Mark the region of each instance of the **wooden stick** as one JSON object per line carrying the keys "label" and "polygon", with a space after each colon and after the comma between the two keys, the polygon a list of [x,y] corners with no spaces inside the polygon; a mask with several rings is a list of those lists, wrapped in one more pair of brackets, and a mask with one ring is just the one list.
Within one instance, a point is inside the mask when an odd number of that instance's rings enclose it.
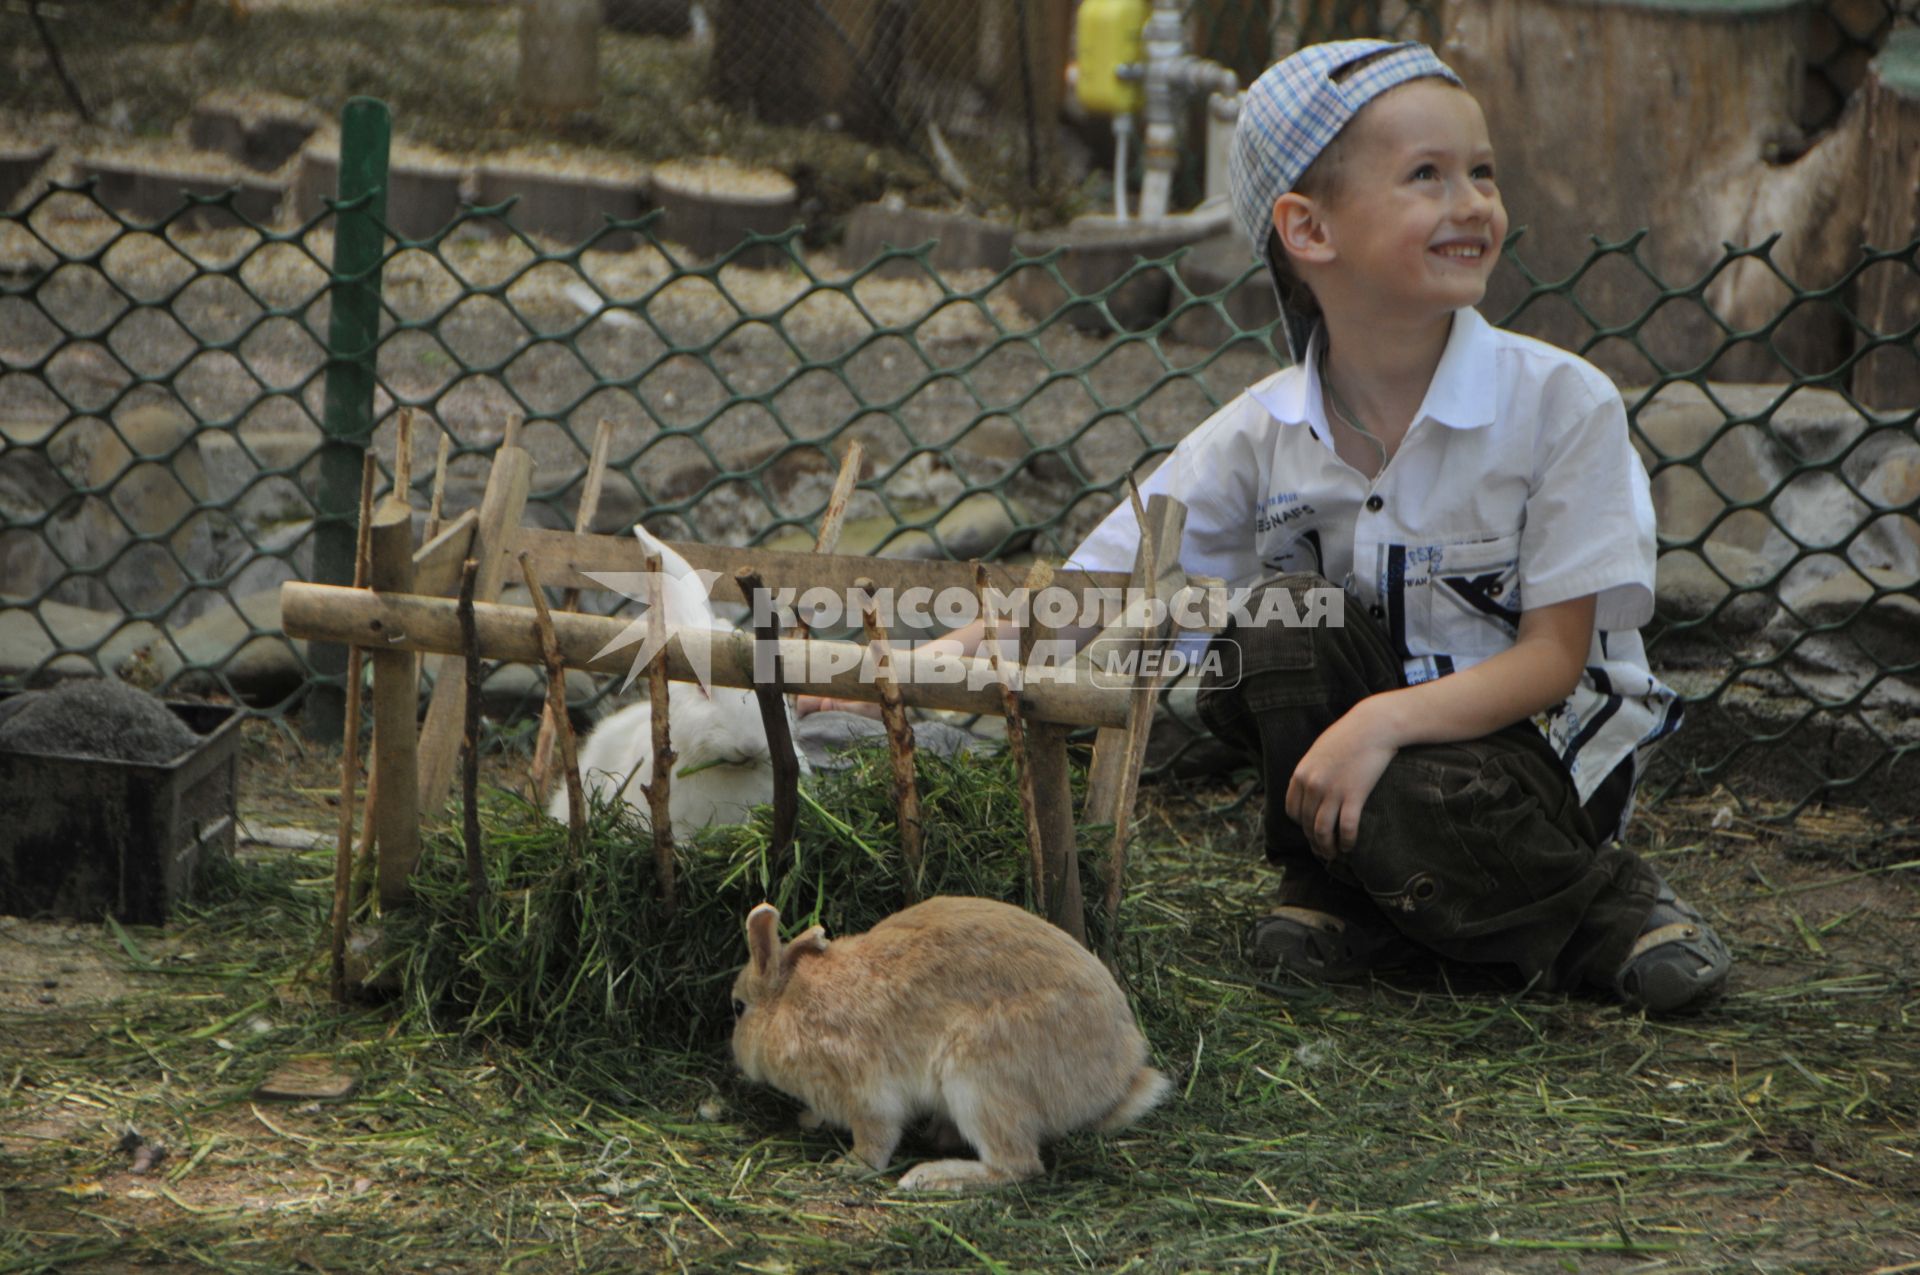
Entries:
{"label": "wooden stick", "polygon": [[851,495],[858,478],[863,456],[862,444],[856,439],[850,441],[845,453],[821,520],[814,551],[819,554],[833,554],[839,543]]}
{"label": "wooden stick", "polygon": [[660,584],[661,560],[659,554],[647,554],[646,570],[653,578],[649,592],[649,631],[657,651],[648,668],[650,694],[653,755],[650,782],[643,785],[649,806],[655,852],[657,881],[663,902],[670,911],[675,907],[674,839],[670,813],[671,769],[677,757],[671,746],[664,592]]}
{"label": "wooden stick", "polygon": [[[349,892],[352,860],[354,796],[358,780],[358,747],[362,707],[360,688],[362,647],[351,644],[348,654],[345,726],[343,736],[338,830],[331,916],[331,998],[336,1002],[346,1001],[345,948],[349,914]],[[377,465],[376,458],[370,448],[364,456],[359,511],[354,578],[354,588],[364,589],[369,571],[372,496]]]}
{"label": "wooden stick", "polygon": [[[345,643],[379,640],[391,649],[458,655],[461,649],[454,599],[369,593],[345,587],[289,582],[281,587],[282,629],[288,637]],[[898,687],[906,706],[999,714],[1002,702],[985,659],[917,648],[894,654],[904,671]],[[861,643],[786,637],[778,643],[788,692],[878,702],[879,689],[861,676],[867,650]],[[1055,722],[1073,726],[1124,726],[1128,719],[1129,692],[1076,680],[1029,678],[1022,685],[1022,708],[1028,724]],[[604,652],[629,626],[623,617],[555,614],[554,624],[567,667],[625,676],[632,658],[631,646]],[[523,607],[476,601],[475,614],[486,659],[533,664],[543,657]],[[754,683],[754,640],[751,633],[714,629],[707,635],[711,683],[749,689]],[[685,681],[698,677],[679,642],[672,642],[664,655],[670,677]]]}
{"label": "wooden stick", "polygon": [[[1146,765],[1146,744],[1154,732],[1154,705],[1160,701],[1160,689],[1165,683],[1165,671],[1136,675],[1127,711],[1127,726],[1110,817],[1114,822],[1114,840],[1108,849],[1106,877],[1106,951],[1111,965],[1119,938],[1119,906],[1127,881],[1127,840],[1133,828],[1133,802],[1140,788],[1140,766]],[[1134,571],[1149,596],[1159,592],[1161,566],[1178,565],[1182,537],[1187,529],[1187,508],[1159,494],[1142,510],[1137,487],[1132,497],[1140,524],[1140,547]],[[1161,651],[1174,628],[1169,619],[1157,635],[1151,627],[1139,633],[1142,651]]]}
{"label": "wooden stick", "polygon": [[[1083,945],[1086,937],[1083,900],[1079,876],[1076,826],[1074,822],[1066,727],[1035,711],[1035,692],[1041,684],[1025,683],[1025,710],[1030,722],[1027,741],[1029,761],[1039,815],[1042,850],[1046,869],[1049,919]],[[1022,671],[1033,670],[1032,651],[1038,643],[1052,639],[1051,631],[1034,614],[1022,629],[1020,643]],[[1053,581],[1053,568],[1044,560],[1034,563],[1025,583],[1028,598],[1037,598]]]}
{"label": "wooden stick", "polygon": [[509,415],[499,446],[501,450],[521,447],[520,439],[523,423],[523,418],[518,412]]}
{"label": "wooden stick", "polygon": [[[406,902],[409,878],[420,855],[420,814],[416,776],[419,721],[418,655],[392,640],[396,634],[384,634],[385,640],[372,650],[377,802],[372,811],[378,825],[377,884],[382,908]],[[411,595],[413,570],[412,510],[404,500],[390,495],[376,508],[371,538],[369,583],[376,596]]]}
{"label": "wooden stick", "polygon": [[[597,513],[610,449],[612,423],[604,418],[599,422],[584,480],[574,526],[575,535],[588,533]],[[566,703],[564,699],[557,704],[550,700],[544,703],[533,756],[530,776],[536,801],[544,805],[551,780],[552,756],[556,732],[556,716],[564,716]],[[577,609],[580,597],[579,588],[568,588],[563,594],[560,610],[569,613]],[[530,569],[528,552],[522,550],[519,555],[523,568]]]}
{"label": "wooden stick", "polygon": [[424,542],[431,542],[441,532],[443,520],[442,514],[446,477],[449,466],[452,442],[452,435],[443,429],[440,434],[424,538]]}
{"label": "wooden stick", "polygon": [[470,923],[477,928],[485,889],[478,804],[479,738],[481,664],[479,645],[473,610],[478,561],[468,557],[463,565],[458,601],[464,648],[464,667],[467,709],[464,727],[464,752],[462,773],[463,833],[469,882],[468,899]]}
{"label": "wooden stick", "polygon": [[[586,808],[572,728],[566,709],[566,671],[542,588],[529,558],[524,552],[519,559],[523,575],[532,598],[547,678],[547,703],[559,706],[554,715],[561,759],[565,771],[569,805],[569,852],[577,860],[583,850],[586,837]],[[470,699],[469,718],[473,716],[476,705]]]}
{"label": "wooden stick", "polygon": [[879,621],[872,579],[856,580],[856,590],[862,595],[861,612],[867,643],[874,660],[874,670],[888,742],[901,847],[908,871],[907,894],[909,902],[918,900],[922,873],[923,830],[914,763],[914,738],[896,680],[890,643]]}
{"label": "wooden stick", "polygon": [[399,410],[396,428],[396,446],[394,466],[394,494],[410,504],[413,463],[414,412],[411,407],[403,406]]}
{"label": "wooden stick", "polygon": [[779,655],[780,619],[771,604],[763,608],[758,600],[764,589],[759,579],[748,567],[735,572],[742,595],[754,600],[755,636],[759,649],[771,652],[771,667],[765,680],[757,678],[753,689],[765,729],[773,774],[773,817],[770,858],[776,865],[784,862],[791,849],[796,830],[799,804],[798,791],[800,774],[782,686],[783,672]]}
{"label": "wooden stick", "polygon": [[977,591],[981,601],[985,644],[994,673],[1000,679],[1009,750],[1014,761],[1030,850],[1030,875],[1035,911],[1045,916],[1047,909],[1046,872],[1034,779],[1028,763],[1024,728],[1017,691],[1001,667],[997,622],[990,602],[989,579],[985,569],[976,559]]}
{"label": "wooden stick", "polygon": [[[1114,825],[1109,850],[1104,906],[1107,916],[1106,946],[1110,957],[1116,946],[1126,864],[1126,851],[1134,795],[1150,728],[1155,696],[1159,688],[1157,676],[1136,674],[1123,756],[1118,777],[1119,789],[1114,808]],[[1128,474],[1129,492],[1140,535],[1138,573],[1149,596],[1155,591],[1158,577],[1160,547],[1156,542],[1156,528],[1149,523],[1137,486]]]}

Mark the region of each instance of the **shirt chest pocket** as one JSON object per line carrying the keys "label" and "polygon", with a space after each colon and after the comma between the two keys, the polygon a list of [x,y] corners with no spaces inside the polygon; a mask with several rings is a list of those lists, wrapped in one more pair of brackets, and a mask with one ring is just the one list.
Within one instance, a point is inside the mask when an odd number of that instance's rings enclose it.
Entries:
{"label": "shirt chest pocket", "polygon": [[1412,653],[1483,657],[1508,649],[1515,640],[1522,606],[1518,570],[1520,535],[1513,534],[1456,540],[1424,547],[1419,553],[1427,567],[1424,584],[1409,601],[1415,623],[1409,626],[1408,639]]}

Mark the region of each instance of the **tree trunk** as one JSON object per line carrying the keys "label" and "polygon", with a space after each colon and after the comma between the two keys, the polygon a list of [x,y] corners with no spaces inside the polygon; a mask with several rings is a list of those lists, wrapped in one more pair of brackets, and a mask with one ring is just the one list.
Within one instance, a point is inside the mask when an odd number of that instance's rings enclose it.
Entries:
{"label": "tree trunk", "polygon": [[762,120],[805,127],[833,115],[851,132],[877,140],[891,140],[903,127],[894,116],[908,8],[898,0],[718,0],[713,13],[714,41],[710,76],[713,95],[728,104],[748,107]]}
{"label": "tree trunk", "polygon": [[[1868,247],[1888,251],[1906,247],[1913,240],[1920,207],[1920,29],[1896,33],[1873,65],[1864,96],[1868,157],[1866,168],[1867,212],[1863,239]],[[1920,321],[1920,266],[1910,259],[1882,261],[1866,268],[1858,281],[1858,312],[1866,331],[1884,336],[1905,333],[1903,340],[1865,352],[1854,374],[1854,392],[1865,404],[1888,411],[1911,411],[1920,404],[1920,345],[1914,332]],[[1870,338],[1862,332],[1859,343],[1864,347]]]}
{"label": "tree trunk", "polygon": [[[1759,260],[1747,260],[1715,277],[1707,291],[1708,305],[1736,331],[1755,331],[1779,313],[1793,292],[1834,285],[1857,255],[1864,205],[1864,114],[1857,110],[1809,148],[1798,129],[1804,73],[1803,11],[1794,0],[1756,0],[1707,8],[1644,3],[1587,4],[1558,0],[1451,0],[1443,54],[1484,106],[1498,157],[1501,184],[1513,225],[1527,227],[1517,253],[1536,276],[1551,283],[1575,275],[1594,253],[1589,235],[1617,241],[1644,225],[1650,232],[1636,256],[1666,287],[1696,285],[1725,254],[1724,243],[1750,247],[1779,232],[1770,258],[1796,285],[1791,291]],[[1601,342],[1588,355],[1615,376],[1643,384],[1663,370],[1708,368],[1716,379],[1772,379],[1831,371],[1851,352],[1851,323],[1834,301],[1805,302],[1773,334],[1722,348],[1727,336],[1699,306],[1682,300],[1665,305],[1637,331],[1659,368],[1623,340]],[[1628,259],[1614,253],[1585,271],[1578,290],[1580,303],[1601,327],[1631,323],[1652,307],[1658,290]],[[1593,327],[1564,302],[1531,305],[1516,326],[1558,344],[1577,348]],[[1489,298],[1488,311],[1501,314],[1523,295],[1512,275]]]}

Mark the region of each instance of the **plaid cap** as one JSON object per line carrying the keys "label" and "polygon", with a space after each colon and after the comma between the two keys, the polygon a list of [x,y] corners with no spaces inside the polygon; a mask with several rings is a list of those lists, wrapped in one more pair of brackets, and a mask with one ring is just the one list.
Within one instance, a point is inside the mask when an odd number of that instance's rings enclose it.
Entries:
{"label": "plaid cap", "polygon": [[[1307,45],[1266,70],[1243,95],[1229,162],[1229,190],[1235,219],[1262,261],[1267,259],[1268,232],[1276,199],[1292,190],[1304,172],[1360,110],[1381,93],[1412,80],[1437,77],[1460,86],[1459,77],[1424,43],[1358,39]],[[1294,361],[1303,358],[1311,323],[1281,292],[1282,329]],[[1336,83],[1336,73],[1359,62],[1365,62]]]}

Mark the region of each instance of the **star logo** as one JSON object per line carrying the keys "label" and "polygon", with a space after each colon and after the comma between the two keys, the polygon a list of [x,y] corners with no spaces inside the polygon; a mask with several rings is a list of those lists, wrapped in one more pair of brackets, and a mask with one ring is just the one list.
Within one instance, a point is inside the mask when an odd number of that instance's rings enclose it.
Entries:
{"label": "star logo", "polygon": [[[668,643],[678,641],[703,695],[711,695],[710,669],[711,611],[705,600],[720,572],[692,569],[687,577],[677,577],[664,572],[584,572],[592,581],[648,608],[591,658],[595,660],[637,642],[641,643],[621,691],[626,691]],[[650,610],[656,598],[665,609],[663,635],[653,634]]]}

